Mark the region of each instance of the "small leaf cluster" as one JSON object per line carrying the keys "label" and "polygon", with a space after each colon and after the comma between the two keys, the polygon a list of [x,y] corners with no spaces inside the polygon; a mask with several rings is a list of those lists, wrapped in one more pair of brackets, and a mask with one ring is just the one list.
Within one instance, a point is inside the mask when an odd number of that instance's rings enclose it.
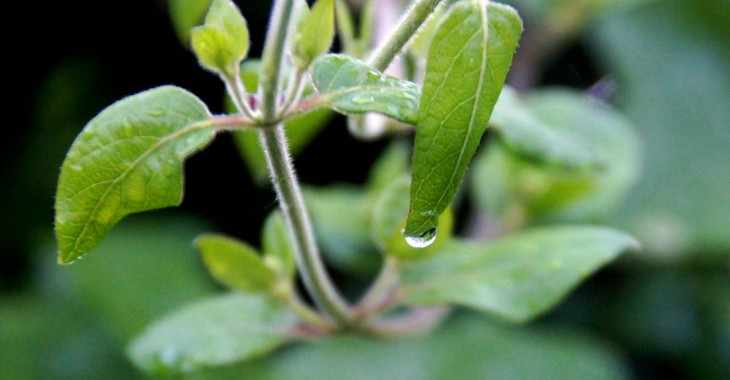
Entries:
{"label": "small leaf cluster", "polygon": [[[230,115],[212,115],[200,100],[183,89],[167,85],[119,100],[90,121],[70,149],[60,175],[56,203],[56,229],[60,263],[70,263],[93,249],[120,220],[129,214],[179,205],[183,196],[183,161],[212,141],[219,132],[232,132],[252,175],[260,181],[274,165],[269,151],[262,149],[263,135],[274,129],[284,131],[289,141],[286,154],[302,151],[336,113],[347,115],[351,123],[369,123],[367,115],[380,114],[392,128],[383,128],[380,137],[397,140],[381,157],[364,187],[305,188],[302,196],[312,215],[312,225],[298,225],[286,201],[268,217],[262,231],[262,248],[215,233],[201,235],[194,241],[211,276],[233,293],[207,299],[180,310],[150,326],[131,345],[128,353],[137,366],[151,373],[187,372],[261,356],[291,340],[349,332],[380,336],[395,336],[428,330],[438,324],[453,307],[463,307],[521,323],[545,313],[587,277],[626,251],[638,249],[637,241],[622,232],[593,225],[575,224],[518,230],[545,220],[579,222],[600,220],[620,201],[636,176],[637,147],[629,124],[611,109],[570,92],[548,91],[523,96],[504,84],[524,26],[514,8],[486,0],[416,1],[413,8],[434,11],[405,53],[415,63],[405,77],[391,76],[365,56],[371,39],[372,5],[363,11],[359,35],[355,37],[352,13],[344,1],[317,0],[310,10],[305,1],[277,1],[274,7],[289,15],[289,24],[270,26],[284,36],[282,52],[267,43],[263,60],[248,59],[249,33],[242,12],[229,0],[212,0],[203,24],[190,30],[190,44],[202,67],[217,74],[227,86]],[[301,231],[313,230],[329,264],[359,275],[381,272],[354,306],[343,301],[344,316],[333,315],[326,305],[305,303],[297,290],[297,273],[306,281],[317,274],[318,256],[307,256]],[[494,216],[504,228],[502,238],[484,241],[455,233],[455,206],[469,190],[474,196],[479,211]],[[282,67],[267,66],[266,51],[285,54]],[[345,54],[327,54],[337,32]],[[398,139],[404,135],[415,135],[411,144]],[[470,178],[466,174],[473,160],[475,164]],[[318,302],[317,286],[310,296]],[[422,322],[409,326],[411,318]]]}

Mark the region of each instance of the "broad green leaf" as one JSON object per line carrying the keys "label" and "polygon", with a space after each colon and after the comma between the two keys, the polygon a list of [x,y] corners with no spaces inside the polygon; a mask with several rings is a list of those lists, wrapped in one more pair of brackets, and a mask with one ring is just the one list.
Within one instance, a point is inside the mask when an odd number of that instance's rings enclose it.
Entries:
{"label": "broad green leaf", "polygon": [[521,20],[512,8],[482,0],[465,0],[457,3],[450,8],[438,26],[431,44],[419,109],[413,157],[413,178],[411,192],[411,208],[405,232],[406,237],[428,240],[425,236],[434,234],[438,224],[438,217],[450,204],[460,184],[468,165],[478,146],[501,90],[522,30]]}
{"label": "broad green leaf", "polygon": [[344,114],[372,112],[378,112],[403,122],[415,124],[417,106],[420,95],[419,87],[414,83],[389,76],[373,69],[363,62],[350,56],[335,54],[330,54],[319,58],[315,61],[312,72],[312,81],[320,94],[319,102],[327,107]]}
{"label": "broad green leaf", "polygon": [[[310,113],[286,121],[285,128],[290,154],[296,155],[303,151],[336,114],[328,109],[319,109]],[[239,152],[257,183],[262,184],[268,180],[268,169],[263,151],[259,142],[257,131],[239,131],[233,133],[234,142]],[[241,76],[247,91],[254,94],[257,90],[260,61],[251,59],[241,64]],[[227,98],[226,109],[232,113],[237,112],[234,105]],[[313,93],[312,85],[308,83],[303,96]]]}
{"label": "broad green leaf", "polygon": [[302,69],[306,68],[318,57],[326,53],[329,49],[334,38],[335,27],[334,22],[334,0],[317,0],[310,11],[298,26],[297,33],[292,50],[294,64]]}
{"label": "broad green leaf", "polygon": [[212,71],[226,76],[238,73],[238,66],[247,56],[250,42],[247,24],[236,5],[231,0],[213,0],[205,19],[205,24],[190,31],[192,47],[202,66]]}
{"label": "broad green leaf", "polygon": [[286,223],[280,211],[276,210],[269,215],[264,224],[262,235],[262,243],[266,262],[271,263],[282,276],[288,279],[293,279],[296,272],[295,251],[294,244],[291,239]]}
{"label": "broad green leaf", "polygon": [[288,340],[297,320],[281,303],[259,295],[231,294],[203,300],[185,307],[154,323],[132,342],[128,349],[128,354],[136,366],[145,371],[159,376],[188,372],[208,366],[224,365],[261,356],[270,352]]}
{"label": "broad green leaf", "polygon": [[202,22],[211,3],[211,0],[169,0],[169,12],[171,20],[179,41],[185,46],[190,46],[190,30]]}
{"label": "broad green leaf", "polygon": [[565,227],[535,229],[490,243],[459,241],[452,240],[443,248],[441,253],[426,261],[415,262],[404,268],[400,295],[406,303],[413,305],[457,304],[494,314],[515,322],[524,322],[547,311],[559,302],[582,281],[625,251],[638,249],[638,243],[631,237],[623,233],[605,228],[587,226]]}
{"label": "broad green leaf", "polygon": [[194,244],[201,253],[206,267],[216,280],[234,290],[256,292],[264,292],[270,290],[276,279],[276,274],[270,267],[265,264],[262,258],[254,248],[245,243],[226,236],[211,234],[205,234],[196,238]]}
{"label": "broad green leaf", "polygon": [[382,257],[378,252],[371,239],[370,220],[372,201],[367,192],[355,187],[340,185],[323,188],[304,188],[304,196],[311,215],[315,233],[321,246],[325,258],[330,265],[342,271],[357,275],[370,275],[377,272]]}
{"label": "broad green leaf", "polygon": [[[636,187],[620,211],[618,223],[636,234],[645,246],[647,253],[653,253],[660,261],[669,258],[717,259],[726,263],[730,242],[730,135],[727,130],[730,125],[730,53],[727,48],[728,25],[721,22],[730,15],[730,4],[726,1],[704,2],[665,1],[624,15],[606,18],[596,30],[596,45],[611,72],[615,72],[622,91],[620,107],[635,123],[644,144],[644,169]],[[706,19],[712,13],[719,24]],[[714,30],[709,25],[725,26]]]}
{"label": "broad green leaf", "polygon": [[614,380],[626,379],[628,371],[619,354],[607,343],[574,329],[568,331],[552,328],[516,329],[506,328],[486,319],[469,314],[448,319],[444,325],[431,333],[409,338],[377,340],[354,336],[336,337],[297,346],[265,359],[192,375],[191,379],[239,379],[258,380],[284,379],[315,380],[332,379],[369,380],[396,379],[400,380],[489,379],[555,379],[578,380],[591,379]]}
{"label": "broad green leaf", "polygon": [[374,243],[382,252],[404,260],[414,260],[425,259],[438,252],[443,245],[451,238],[453,218],[450,208],[439,217],[440,232],[433,243],[424,248],[415,248],[409,245],[403,238],[402,232],[405,225],[408,213],[410,186],[410,178],[405,176],[391,178],[391,184],[378,193],[372,209],[371,226],[371,232]]}
{"label": "broad green leaf", "polygon": [[510,150],[532,160],[569,167],[597,166],[609,159],[609,157],[600,157],[592,148],[592,141],[586,141],[586,136],[582,136],[580,129],[551,124],[541,119],[520,99],[518,94],[510,86],[505,86],[495,107],[489,123],[494,129],[499,137],[502,144]]}
{"label": "broad green leaf", "polygon": [[114,225],[125,216],[131,213],[178,205],[181,201],[183,190],[183,178],[182,163],[185,158],[211,141],[215,130],[204,122],[211,116],[204,104],[197,98],[184,90],[170,86],[163,86],[126,98],[110,106],[89,122],[70,148],[61,170],[55,204],[56,215],[55,223],[60,263],[69,263],[93,248]]}

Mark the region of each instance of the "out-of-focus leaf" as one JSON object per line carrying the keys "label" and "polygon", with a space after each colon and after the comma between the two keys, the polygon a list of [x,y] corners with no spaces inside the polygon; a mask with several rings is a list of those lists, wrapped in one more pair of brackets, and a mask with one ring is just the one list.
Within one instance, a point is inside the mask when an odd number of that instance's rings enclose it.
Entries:
{"label": "out-of-focus leaf", "polygon": [[325,188],[304,188],[304,195],[312,217],[315,232],[326,259],[330,264],[339,269],[354,274],[371,274],[377,271],[381,258],[371,239],[370,230],[370,217],[372,201],[364,190],[344,185]]}
{"label": "out-of-focus leaf", "polygon": [[415,125],[420,95],[420,88],[414,83],[386,75],[372,68],[365,63],[349,56],[336,54],[330,54],[320,58],[315,61],[312,73],[312,81],[320,94],[318,102],[341,113],[348,114],[353,113],[378,112],[403,122]]}
{"label": "out-of-focus leaf", "polygon": [[580,129],[567,127],[563,125],[552,125],[541,119],[520,99],[518,94],[510,86],[504,86],[489,123],[496,131],[502,144],[511,150],[530,159],[551,164],[574,167],[598,165],[608,157],[597,157],[596,152],[592,150],[591,142],[580,134]]}
{"label": "out-of-focus leaf", "polygon": [[214,291],[213,283],[208,281],[200,265],[200,260],[191,243],[194,237],[206,229],[203,224],[190,218],[171,216],[167,217],[139,217],[120,223],[96,249],[97,255],[88,256],[69,267],[63,267],[60,273],[66,288],[80,301],[87,313],[93,314],[101,326],[120,344],[129,340],[154,319],[182,304],[210,294]]}
{"label": "out-of-focus leaf", "polygon": [[307,68],[313,60],[327,52],[331,46],[334,36],[335,29],[334,20],[334,0],[317,0],[311,9],[298,26],[292,50],[293,59],[296,65],[302,68]]}
{"label": "out-of-focus leaf", "polygon": [[410,153],[409,146],[405,141],[395,140],[383,151],[371,168],[367,182],[367,185],[371,192],[377,192],[382,190],[391,184],[394,179],[409,173],[408,161]]}
{"label": "out-of-focus leaf", "polygon": [[555,305],[583,280],[625,251],[638,249],[638,243],[626,234],[606,228],[582,226],[578,227],[558,227],[535,229],[491,243],[450,241],[443,249],[441,253],[426,261],[413,263],[403,269],[401,296],[408,304],[421,305],[456,304],[466,306],[488,313],[492,313],[516,322],[523,322],[545,312]]}
{"label": "out-of-focus leaf", "polygon": [[207,69],[225,76],[233,75],[238,73],[238,66],[247,56],[250,42],[247,24],[236,5],[231,0],[213,0],[206,15],[204,24],[191,30],[190,35],[192,47],[201,65]]}
{"label": "out-of-focus leaf", "polygon": [[194,244],[201,253],[206,266],[215,279],[234,290],[257,292],[269,291],[274,283],[277,276],[272,269],[264,263],[263,259],[255,249],[248,244],[226,236],[211,234],[204,234],[196,238]]}
{"label": "out-of-focus leaf", "polygon": [[414,248],[407,243],[403,235],[403,231],[408,213],[410,186],[410,178],[406,176],[391,178],[391,184],[378,193],[372,209],[371,226],[371,235],[376,246],[383,252],[403,260],[416,260],[425,259],[438,252],[451,237],[452,232],[453,216],[449,209],[439,217],[440,231],[433,243],[424,248]]}
{"label": "out-of-focus leaf", "polygon": [[296,271],[295,253],[295,249],[285,221],[280,211],[276,210],[269,215],[265,221],[262,233],[262,241],[265,261],[275,267],[280,274],[289,279],[293,279]]}
{"label": "out-of-focus leaf", "polygon": [[182,372],[190,372],[207,366],[224,365],[265,355],[287,341],[297,319],[279,302],[257,295],[231,294],[207,299],[185,307],[156,322],[130,344],[128,354],[136,366],[151,374],[166,375]]}
{"label": "out-of-focus leaf", "polygon": [[408,237],[428,241],[427,235],[432,235],[438,225],[438,217],[450,204],[475,153],[502,88],[522,31],[522,23],[515,10],[510,7],[482,0],[466,0],[451,6],[438,26],[430,49],[418,115],[413,157],[413,176],[411,192],[411,207],[405,232]]}
{"label": "out-of-focus leaf", "polygon": [[[498,147],[489,147],[478,159],[472,184],[480,207],[507,219],[516,217],[508,212],[519,212],[524,222],[560,220],[577,221],[594,221],[604,219],[611,214],[625,197],[638,176],[640,163],[638,137],[627,119],[615,111],[575,92],[554,89],[538,91],[523,99],[523,103],[535,119],[573,145],[565,150],[551,152],[549,147],[539,147],[532,152],[554,158],[545,162],[526,161],[508,154]],[[517,151],[529,149],[529,134],[513,136],[525,142]],[[519,125],[514,119],[512,124],[505,123],[504,132],[512,125]],[[554,159],[563,166],[549,165]],[[584,158],[580,152],[591,152]],[[556,141],[555,147],[562,146]]]}
{"label": "out-of-focus leaf", "polygon": [[169,10],[171,21],[181,44],[187,47],[190,42],[190,30],[194,27],[202,23],[209,7],[212,1],[208,0],[169,0]]}
{"label": "out-of-focus leaf", "polygon": [[490,321],[470,316],[461,316],[450,320],[441,328],[428,335],[404,339],[380,340],[352,337],[340,337],[299,345],[267,359],[215,371],[192,374],[192,379],[283,379],[318,380],[341,379],[355,380],[388,379],[411,380],[434,379],[600,379],[608,380],[627,378],[627,369],[616,352],[600,340],[573,331],[513,329],[503,328]]}
{"label": "out-of-focus leaf", "polygon": [[[693,7],[708,7],[719,11],[720,2],[700,2],[664,1],[618,17],[607,18],[597,29],[598,45],[611,71],[615,71],[624,94],[620,100],[622,107],[637,126],[645,146],[645,171],[620,215],[619,224],[633,230],[650,253],[665,258],[677,257],[687,252],[706,252],[706,258],[716,253],[725,257],[730,245],[730,190],[730,107],[730,62],[726,35],[713,35],[686,11]],[[724,10],[730,11],[730,5],[725,4]]]}
{"label": "out-of-focus leaf", "polygon": [[89,122],[70,148],[61,170],[55,204],[56,214],[55,224],[59,250],[59,263],[69,263],[92,249],[115,224],[128,214],[177,205],[182,201],[183,179],[182,163],[186,157],[203,147],[214,138],[214,129],[203,122],[210,117],[206,107],[197,97],[177,87],[163,86],[121,100],[107,108]]}

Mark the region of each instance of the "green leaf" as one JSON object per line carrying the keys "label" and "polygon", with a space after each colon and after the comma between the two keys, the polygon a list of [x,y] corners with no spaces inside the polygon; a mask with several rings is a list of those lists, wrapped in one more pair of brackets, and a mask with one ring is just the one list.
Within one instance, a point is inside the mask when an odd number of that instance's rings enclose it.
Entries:
{"label": "green leaf", "polygon": [[402,232],[406,222],[409,204],[410,180],[408,176],[391,178],[391,184],[379,192],[372,207],[371,232],[375,245],[383,252],[403,260],[410,260],[425,259],[436,253],[451,237],[453,218],[450,208],[439,217],[440,231],[434,242],[425,248],[414,248],[405,241]]}
{"label": "green leaf", "polygon": [[288,340],[297,320],[281,303],[259,295],[230,294],[207,299],[185,307],[154,323],[130,344],[128,354],[136,366],[151,374],[168,375],[172,373],[189,372],[203,367],[229,364],[246,359],[250,359],[267,354]]}
{"label": "green leaf", "polygon": [[328,263],[334,267],[345,272],[357,275],[369,275],[377,272],[382,257],[378,252],[371,239],[370,224],[370,217],[372,205],[372,200],[364,190],[350,186],[339,185],[325,188],[304,188],[304,196],[311,215],[315,233]]}
{"label": "green leaf", "polygon": [[202,66],[207,69],[225,76],[232,75],[238,72],[238,66],[247,56],[250,42],[247,24],[236,5],[229,0],[213,0],[206,16],[204,25],[194,28],[191,32],[191,39],[192,47]]}
{"label": "green leaf", "polygon": [[371,168],[367,181],[367,185],[371,192],[378,192],[389,186],[394,178],[409,174],[408,160],[410,153],[410,149],[407,143],[401,140],[394,140],[380,155]]}
{"label": "green leaf", "polygon": [[197,249],[201,252],[205,265],[216,280],[234,290],[256,292],[268,291],[273,285],[276,279],[276,275],[272,269],[266,265],[261,257],[254,248],[245,243],[226,236],[210,234],[205,234],[197,237],[194,243]]}
{"label": "green leaf", "polygon": [[446,321],[443,327],[431,333],[409,338],[376,340],[357,336],[335,337],[297,346],[268,358],[233,367],[192,375],[192,379],[291,379],[306,380],[339,379],[357,380],[388,379],[409,380],[438,379],[556,379],[577,380],[592,379],[615,380],[626,379],[627,369],[620,355],[607,343],[574,329],[568,331],[553,328],[527,329],[511,329],[473,315],[463,315]]}
{"label": "green leaf", "polygon": [[211,2],[210,0],[169,0],[169,10],[171,21],[180,42],[185,46],[190,46],[190,30],[194,27],[198,25],[203,21]]}
{"label": "green leaf", "polygon": [[420,90],[418,86],[414,83],[389,76],[373,69],[365,63],[350,56],[334,54],[328,54],[316,60],[312,72],[312,80],[320,95],[319,102],[325,106],[345,114],[371,112],[378,112],[406,123],[415,124],[416,120]]}
{"label": "green leaf", "polygon": [[265,261],[271,264],[284,277],[288,279],[293,279],[296,272],[295,252],[295,248],[284,219],[280,211],[276,210],[269,215],[264,224],[262,235],[263,249],[265,256]]}
{"label": "green leaf", "polygon": [[305,69],[318,57],[326,53],[329,49],[334,38],[335,27],[334,22],[334,0],[317,0],[310,11],[298,26],[297,33],[292,50],[294,64],[301,69]]}
{"label": "green leaf", "polygon": [[597,166],[607,161],[609,157],[602,157],[592,150],[591,144],[595,141],[586,141],[587,137],[582,135],[582,130],[576,127],[550,124],[544,120],[540,119],[519,97],[515,90],[508,86],[504,86],[489,123],[497,133],[502,144],[510,150],[529,159],[550,164],[573,167]]}
{"label": "green leaf", "polygon": [[519,100],[509,117],[506,110],[498,116],[496,107],[493,119],[503,124],[499,131],[501,135],[500,143],[506,147],[491,145],[477,156],[472,186],[479,209],[498,215],[510,228],[526,223],[561,221],[600,221],[611,215],[625,198],[638,176],[640,163],[640,150],[638,138],[631,123],[621,114],[607,106],[574,91],[552,89],[537,91]]}
{"label": "green leaf", "polygon": [[448,207],[454,196],[470,161],[478,146],[501,90],[522,30],[521,20],[512,8],[482,0],[465,0],[457,3],[450,8],[438,26],[430,49],[418,115],[413,158],[413,177],[411,193],[411,208],[405,232],[406,237],[422,239],[427,235],[435,233],[438,223],[438,216]]}
{"label": "green leaf", "polygon": [[535,229],[490,243],[458,241],[453,240],[443,248],[441,253],[427,261],[415,262],[403,269],[401,297],[410,305],[427,305],[454,304],[466,306],[488,313],[492,313],[512,321],[524,322],[549,310],[582,281],[625,251],[638,249],[638,243],[631,237],[623,233],[605,228],[585,226],[567,227]]}
{"label": "green leaf", "polygon": [[89,122],[70,148],[61,170],[55,204],[56,215],[55,223],[60,263],[69,263],[92,249],[115,224],[127,214],[178,205],[182,201],[183,179],[182,163],[186,157],[203,147],[213,139],[215,130],[204,122],[211,116],[204,104],[192,94],[173,86],[164,86],[126,98],[110,106]]}

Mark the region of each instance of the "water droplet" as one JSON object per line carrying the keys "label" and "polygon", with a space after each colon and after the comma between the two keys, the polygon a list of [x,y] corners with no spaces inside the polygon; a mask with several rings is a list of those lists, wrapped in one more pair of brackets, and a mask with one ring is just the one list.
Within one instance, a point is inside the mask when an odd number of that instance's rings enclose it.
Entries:
{"label": "water droplet", "polygon": [[406,242],[411,246],[415,248],[423,248],[427,247],[432,244],[435,240],[437,236],[437,228],[434,227],[422,233],[413,235],[406,235],[405,238]]}
{"label": "water droplet", "polygon": [[153,117],[157,117],[164,116],[166,113],[164,109],[154,109],[152,110],[147,110],[146,113],[149,116]]}
{"label": "water droplet", "polygon": [[370,71],[366,73],[369,80],[381,80],[382,78],[381,74],[378,73],[374,71]]}
{"label": "water droplet", "polygon": [[374,100],[373,96],[357,96],[352,99],[353,102],[357,104],[365,104],[374,102]]}

